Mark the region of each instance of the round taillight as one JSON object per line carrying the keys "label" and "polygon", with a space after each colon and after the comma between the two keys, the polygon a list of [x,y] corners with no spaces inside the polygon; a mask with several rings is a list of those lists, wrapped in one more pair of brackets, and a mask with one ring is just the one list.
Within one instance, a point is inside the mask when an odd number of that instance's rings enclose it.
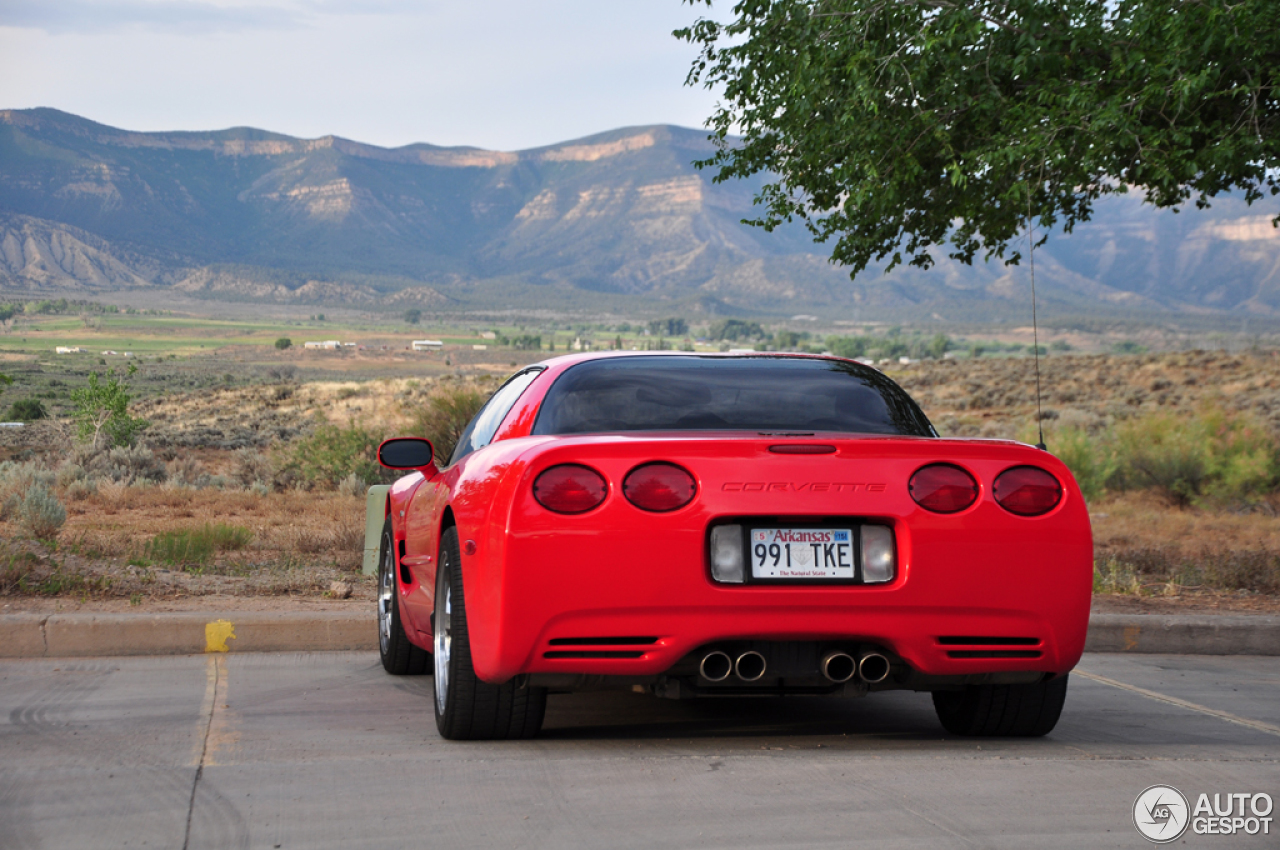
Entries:
{"label": "round taillight", "polygon": [[939,513],[955,513],[970,507],[978,497],[978,486],[973,477],[963,469],[949,464],[933,464],[920,469],[909,480],[909,490],[914,501],[928,510]]}
{"label": "round taillight", "polygon": [[696,484],[692,475],[680,467],[669,463],[656,462],[640,466],[628,473],[623,482],[623,493],[631,503],[644,510],[656,512],[665,512],[675,510],[688,504],[696,493]]}
{"label": "round taillight", "polygon": [[592,510],[604,501],[607,491],[607,485],[603,477],[590,468],[575,464],[565,464],[548,468],[536,478],[533,485],[533,494],[536,501],[548,510],[564,514],[578,514]]}
{"label": "round taillight", "polygon": [[997,503],[1010,512],[1022,516],[1037,516],[1047,513],[1060,503],[1062,495],[1062,485],[1053,475],[1039,468],[1030,466],[1021,466],[1009,469],[1000,474],[994,481],[993,494]]}

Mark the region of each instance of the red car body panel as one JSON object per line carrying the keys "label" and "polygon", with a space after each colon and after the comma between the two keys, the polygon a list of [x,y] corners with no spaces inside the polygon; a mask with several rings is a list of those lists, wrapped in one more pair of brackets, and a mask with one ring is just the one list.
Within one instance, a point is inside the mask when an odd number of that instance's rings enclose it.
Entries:
{"label": "red car body panel", "polygon": [[[944,676],[1007,671],[1067,672],[1077,663],[1084,646],[1092,579],[1092,542],[1086,506],[1067,467],[1047,452],[1009,441],[848,435],[771,436],[731,431],[529,436],[546,390],[565,369],[596,354],[552,360],[507,414],[492,443],[440,472],[431,468],[398,481],[387,501],[396,540],[403,541],[398,599],[411,641],[431,647],[430,620],[440,533],[450,522],[458,527],[472,657],[479,678],[496,683],[527,673],[571,673],[645,677],[661,674],[698,647],[729,640],[856,640],[883,646],[922,674]],[[897,576],[887,585],[717,584],[710,575],[707,532],[714,523],[767,516],[776,526],[837,517],[890,526],[896,540]],[[598,507],[579,515],[554,514],[532,498],[532,484],[539,473],[562,462],[586,465],[605,477],[609,493]],[[634,467],[653,460],[675,463],[694,475],[698,493],[687,506],[665,514],[640,510],[621,494],[621,481]],[[971,507],[952,515],[929,512],[913,501],[906,483],[918,468],[938,461],[960,466],[979,483],[979,497]],[[996,475],[1021,464],[1044,468],[1063,484],[1062,501],[1045,515],[1022,518],[997,505],[991,491]],[[570,639],[574,648],[606,650],[626,635],[654,638],[625,658],[562,657],[550,641]],[[1020,639],[1018,657],[989,657],[963,648],[973,639]],[[789,442],[835,446],[831,454],[777,454],[768,448]]]}

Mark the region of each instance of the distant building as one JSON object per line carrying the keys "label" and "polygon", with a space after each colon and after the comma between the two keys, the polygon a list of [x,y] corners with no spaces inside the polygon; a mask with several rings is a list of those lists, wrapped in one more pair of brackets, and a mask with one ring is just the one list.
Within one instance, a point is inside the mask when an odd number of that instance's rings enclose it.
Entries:
{"label": "distant building", "polygon": [[337,340],[328,340],[324,341],[308,341],[304,342],[304,349],[331,350],[339,350],[342,344]]}
{"label": "distant building", "polygon": [[443,349],[443,341],[439,340],[424,339],[426,340],[414,340],[412,343],[412,349],[415,351],[438,351]]}
{"label": "distant building", "polygon": [[111,350],[105,350],[100,353],[104,356],[119,356],[117,351]]}
{"label": "distant building", "polygon": [[87,348],[76,346],[66,347],[68,346],[59,346],[55,347],[55,354],[86,354],[90,352]]}
{"label": "distant building", "polygon": [[480,334],[482,338],[488,340],[496,340],[498,334],[494,331],[486,331]]}
{"label": "distant building", "polygon": [[572,351],[591,351],[593,344],[591,340],[585,340],[577,336],[571,345]]}
{"label": "distant building", "polygon": [[479,351],[487,350],[488,346],[485,344],[473,344],[472,349]]}

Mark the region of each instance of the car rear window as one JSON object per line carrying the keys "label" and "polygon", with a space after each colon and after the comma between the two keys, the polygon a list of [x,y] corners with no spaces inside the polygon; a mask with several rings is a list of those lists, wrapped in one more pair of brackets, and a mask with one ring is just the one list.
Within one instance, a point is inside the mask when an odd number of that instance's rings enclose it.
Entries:
{"label": "car rear window", "polygon": [[888,435],[937,436],[923,412],[898,385],[874,369],[846,361],[795,357],[708,357],[669,355],[608,358],[581,363],[566,370],[551,386],[542,404],[532,433],[545,435],[623,431],[711,430],[790,431],[833,431]]}

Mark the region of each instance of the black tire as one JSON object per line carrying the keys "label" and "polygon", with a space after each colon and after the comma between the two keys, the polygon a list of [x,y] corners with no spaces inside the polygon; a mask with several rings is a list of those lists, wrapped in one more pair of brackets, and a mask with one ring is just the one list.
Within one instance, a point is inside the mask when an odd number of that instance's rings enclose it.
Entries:
{"label": "black tire", "polygon": [[1036,684],[970,686],[959,692],[943,691],[933,692],[933,702],[938,719],[946,730],[954,735],[993,737],[1038,737],[1048,734],[1057,724],[1065,701],[1069,676],[1065,674]]}
{"label": "black tire", "polygon": [[453,527],[442,534],[436,584],[435,613],[433,618],[435,673],[435,718],[441,736],[450,740],[524,739],[536,736],[540,730],[545,712],[546,689],[519,685],[514,680],[500,685],[485,683],[476,676],[471,655],[457,533]]}
{"label": "black tire", "polygon": [[380,658],[386,672],[396,675],[420,675],[426,673],[430,666],[430,653],[409,641],[401,620],[396,577],[397,568],[391,521],[389,517],[385,521],[381,537],[379,556],[378,599],[378,623]]}

